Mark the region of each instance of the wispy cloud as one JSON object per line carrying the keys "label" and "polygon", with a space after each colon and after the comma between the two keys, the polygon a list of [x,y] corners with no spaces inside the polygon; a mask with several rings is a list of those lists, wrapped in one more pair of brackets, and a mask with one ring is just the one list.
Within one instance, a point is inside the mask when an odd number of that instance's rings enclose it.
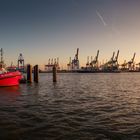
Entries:
{"label": "wispy cloud", "polygon": [[104,26],[108,26],[107,25],[102,15],[96,10],[96,13],[99,18],[103,24]]}

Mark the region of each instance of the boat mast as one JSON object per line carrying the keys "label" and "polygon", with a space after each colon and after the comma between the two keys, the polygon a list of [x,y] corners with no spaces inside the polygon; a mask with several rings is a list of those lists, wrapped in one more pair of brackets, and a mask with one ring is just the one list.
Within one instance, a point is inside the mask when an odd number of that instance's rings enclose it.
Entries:
{"label": "boat mast", "polygon": [[3,53],[4,55],[3,50],[1,47],[0,52],[0,58],[1,56],[0,60],[1,58],[0,63],[0,67],[5,68],[7,66],[4,64]]}
{"label": "boat mast", "polygon": [[1,59],[0,63],[4,62],[3,61],[3,49],[1,47],[0,51]]}
{"label": "boat mast", "polygon": [[3,49],[1,47],[0,52],[1,61],[0,59],[0,64],[3,68],[4,63],[3,58]]}

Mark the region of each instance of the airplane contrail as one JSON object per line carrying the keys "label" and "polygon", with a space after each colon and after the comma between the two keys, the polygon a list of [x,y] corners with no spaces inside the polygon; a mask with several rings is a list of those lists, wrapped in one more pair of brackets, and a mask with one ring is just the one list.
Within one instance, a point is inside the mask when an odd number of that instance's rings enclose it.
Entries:
{"label": "airplane contrail", "polygon": [[96,13],[97,15],[100,19],[104,26],[106,26],[107,25],[103,18],[103,16],[101,16],[101,15],[96,9]]}

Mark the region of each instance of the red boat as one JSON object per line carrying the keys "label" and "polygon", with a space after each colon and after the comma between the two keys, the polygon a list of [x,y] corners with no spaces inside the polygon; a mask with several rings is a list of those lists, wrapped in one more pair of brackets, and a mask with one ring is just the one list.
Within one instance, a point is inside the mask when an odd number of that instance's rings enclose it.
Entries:
{"label": "red boat", "polygon": [[14,71],[16,72],[8,72],[0,74],[0,87],[9,86],[14,86],[19,85],[19,82],[22,77],[21,73],[18,71]]}

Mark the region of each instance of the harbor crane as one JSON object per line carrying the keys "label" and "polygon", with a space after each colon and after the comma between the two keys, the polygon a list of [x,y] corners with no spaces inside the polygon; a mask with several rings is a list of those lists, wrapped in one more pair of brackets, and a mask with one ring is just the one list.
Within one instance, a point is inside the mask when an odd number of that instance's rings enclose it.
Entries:
{"label": "harbor crane", "polygon": [[99,55],[99,51],[98,49],[97,54],[94,59],[94,60],[90,62],[90,65],[92,69],[96,69],[97,71],[98,67],[98,59]]}
{"label": "harbor crane", "polygon": [[113,54],[111,58],[107,63],[107,65],[111,65],[112,66],[115,54],[115,52],[113,52]]}
{"label": "harbor crane", "polygon": [[60,70],[59,63],[59,58],[57,57],[58,58],[54,58],[50,59],[49,57],[48,63],[49,64],[45,65],[45,71],[52,71],[54,64],[56,66],[57,70]]}
{"label": "harbor crane", "polygon": [[140,71],[140,62],[135,65],[137,66],[136,69],[138,71]]}
{"label": "harbor crane", "polygon": [[69,63],[67,65],[68,70],[71,70],[72,66],[71,61],[71,56],[69,59]]}
{"label": "harbor crane", "polygon": [[118,70],[119,66],[118,61],[119,51],[118,49],[117,54],[115,57],[115,52],[113,52],[113,54],[110,60],[103,65],[103,70],[108,71],[114,71]]}
{"label": "harbor crane", "polygon": [[89,63],[89,57],[88,55],[87,60],[86,67],[88,68],[90,64]]}
{"label": "harbor crane", "polygon": [[24,59],[22,53],[20,53],[18,59],[18,70],[22,72],[24,72],[25,68],[24,67]]}
{"label": "harbor crane", "polygon": [[51,60],[51,65],[53,65],[53,57]]}
{"label": "harbor crane", "polygon": [[127,62],[128,68],[129,71],[134,70],[135,65],[134,62],[135,57],[136,53],[134,53],[133,58],[131,60]]}
{"label": "harbor crane", "polygon": [[121,70],[123,70],[123,71],[127,69],[127,64],[125,59],[123,64],[121,64]]}
{"label": "harbor crane", "polygon": [[72,61],[72,70],[76,70],[79,69],[79,58],[78,60],[79,52],[79,48],[77,48],[77,51],[73,60]]}
{"label": "harbor crane", "polygon": [[50,59],[49,57],[48,64],[48,65],[52,64],[50,63]]}
{"label": "harbor crane", "polygon": [[115,52],[113,52],[113,54],[110,60],[103,65],[102,68],[103,70],[108,71],[112,70],[114,57],[115,56]]}
{"label": "harbor crane", "polygon": [[114,58],[112,62],[113,68],[113,70],[118,70],[119,66],[118,61],[119,51],[118,49],[116,57],[115,56],[115,60]]}

